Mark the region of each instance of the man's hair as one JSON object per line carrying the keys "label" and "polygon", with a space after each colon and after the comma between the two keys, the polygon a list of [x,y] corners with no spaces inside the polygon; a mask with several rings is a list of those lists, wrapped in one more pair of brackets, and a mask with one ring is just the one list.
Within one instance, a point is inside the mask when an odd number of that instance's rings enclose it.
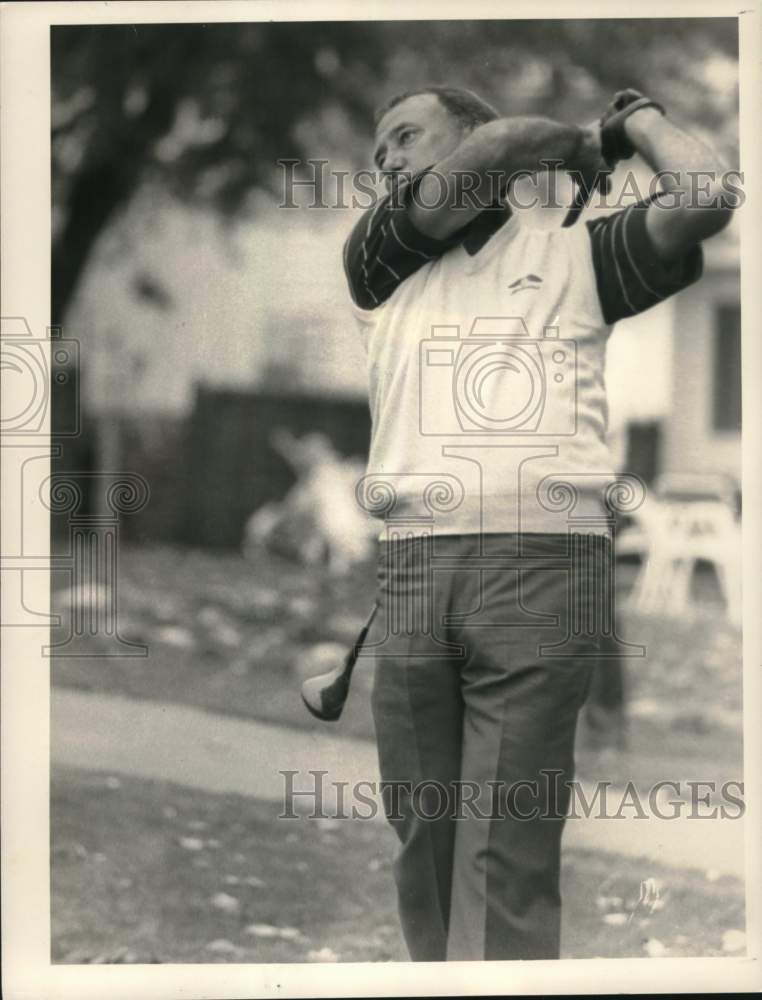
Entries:
{"label": "man's hair", "polygon": [[374,116],[374,122],[376,126],[387,112],[405,100],[418,95],[434,94],[446,111],[460,123],[462,127],[470,129],[500,117],[499,112],[476,94],[463,88],[435,85],[429,85],[399,94],[377,109]]}

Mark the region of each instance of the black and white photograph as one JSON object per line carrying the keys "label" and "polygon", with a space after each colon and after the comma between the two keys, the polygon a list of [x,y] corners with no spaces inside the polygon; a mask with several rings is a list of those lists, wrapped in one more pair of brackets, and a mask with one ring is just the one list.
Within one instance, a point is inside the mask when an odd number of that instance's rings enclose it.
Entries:
{"label": "black and white photograph", "polygon": [[9,997],[179,997],[749,991],[759,989],[759,358],[759,10],[682,4],[619,5],[342,5],[254,2],[5,4],[0,11],[3,53],[2,549],[4,994]]}

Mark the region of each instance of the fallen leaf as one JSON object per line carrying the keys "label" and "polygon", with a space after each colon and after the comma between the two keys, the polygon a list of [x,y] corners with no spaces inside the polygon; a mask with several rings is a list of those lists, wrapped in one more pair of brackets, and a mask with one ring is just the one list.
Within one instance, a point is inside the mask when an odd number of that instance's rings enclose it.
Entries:
{"label": "fallen leaf", "polygon": [[265,938],[276,938],[284,940],[298,940],[303,938],[304,936],[298,928],[287,926],[282,927],[268,924],[253,924],[246,927],[246,932],[256,937]]}
{"label": "fallen leaf", "polygon": [[745,949],[746,941],[746,936],[743,931],[736,929],[731,929],[724,932],[722,938],[722,949],[726,952],[737,952]]}
{"label": "fallen leaf", "polygon": [[82,583],[54,592],[54,606],[58,608],[69,607],[73,610],[83,608],[90,611],[108,609],[112,600],[112,595],[107,587],[100,585],[93,586]]}
{"label": "fallen leaf", "polygon": [[643,944],[643,949],[649,957],[656,958],[665,956],[668,952],[668,950],[664,944],[659,940],[655,938],[650,938]]}
{"label": "fallen leaf", "polygon": [[246,933],[250,934],[256,937],[265,938],[274,938],[279,936],[278,932],[278,928],[272,925],[262,924],[253,924],[246,927]]}
{"label": "fallen leaf", "polygon": [[628,918],[627,913],[615,912],[613,913],[607,913],[603,918],[603,922],[612,926],[621,926],[627,923]]}
{"label": "fallen leaf", "polygon": [[205,946],[207,950],[217,953],[234,953],[239,951],[239,948],[232,942],[226,939],[215,939]]}
{"label": "fallen leaf", "polygon": [[665,714],[665,709],[663,705],[654,699],[644,698],[632,700],[628,706],[628,714],[635,717],[647,718],[661,716]]}
{"label": "fallen leaf", "polygon": [[317,608],[317,603],[312,598],[304,596],[298,596],[291,598],[288,602],[288,611],[297,618],[306,618],[313,614]]}
{"label": "fallen leaf", "polygon": [[322,948],[310,950],[307,955],[307,959],[310,961],[321,962],[337,962],[340,956],[331,949],[332,948],[326,946]]}
{"label": "fallen leaf", "polygon": [[193,837],[180,837],[178,840],[179,845],[184,849],[191,851],[198,851],[202,850],[204,846],[204,842],[202,839]]}
{"label": "fallen leaf", "polygon": [[176,648],[189,649],[195,647],[195,641],[193,635],[188,629],[177,626],[167,626],[159,629],[155,632],[153,638],[162,643]]}
{"label": "fallen leaf", "polygon": [[238,899],[224,892],[221,892],[214,895],[210,901],[215,908],[227,913],[237,913],[240,909],[240,904]]}
{"label": "fallen leaf", "polygon": [[241,634],[235,627],[226,623],[221,623],[211,630],[211,637],[220,644],[229,647],[235,647],[240,645],[242,639]]}
{"label": "fallen leaf", "polygon": [[291,927],[284,927],[280,929],[279,937],[280,937],[286,940],[294,940],[303,936],[297,928]]}
{"label": "fallen leaf", "polygon": [[276,590],[260,587],[258,587],[250,592],[250,599],[253,606],[263,610],[270,610],[278,606],[282,600]]}

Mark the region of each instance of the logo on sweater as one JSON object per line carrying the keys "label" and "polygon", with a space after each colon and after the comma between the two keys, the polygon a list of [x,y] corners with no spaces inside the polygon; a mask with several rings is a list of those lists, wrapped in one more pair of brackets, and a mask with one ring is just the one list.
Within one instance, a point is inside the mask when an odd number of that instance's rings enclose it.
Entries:
{"label": "logo on sweater", "polygon": [[512,282],[508,287],[511,291],[511,295],[523,290],[528,289],[538,290],[542,282],[542,278],[532,273],[530,273]]}

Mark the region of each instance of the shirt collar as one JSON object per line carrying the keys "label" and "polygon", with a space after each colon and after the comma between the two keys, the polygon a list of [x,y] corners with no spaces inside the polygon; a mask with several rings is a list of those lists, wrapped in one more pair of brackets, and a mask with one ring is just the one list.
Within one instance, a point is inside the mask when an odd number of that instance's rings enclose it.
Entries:
{"label": "shirt collar", "polygon": [[510,218],[512,214],[510,207],[506,204],[501,202],[495,202],[490,208],[483,210],[465,227],[462,242],[463,247],[470,256],[474,256],[487,242]]}

